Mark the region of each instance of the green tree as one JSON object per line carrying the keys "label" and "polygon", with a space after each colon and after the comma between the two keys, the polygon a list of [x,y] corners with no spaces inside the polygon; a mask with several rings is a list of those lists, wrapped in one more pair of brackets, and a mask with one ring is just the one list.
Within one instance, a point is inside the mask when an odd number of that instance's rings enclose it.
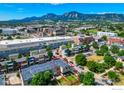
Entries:
{"label": "green tree", "polygon": [[101,73],[105,71],[105,68],[103,63],[99,63],[92,61],[88,61],[87,64],[87,66],[89,70],[94,72],[97,73]]}
{"label": "green tree", "polygon": [[78,75],[80,79],[81,84],[82,82],[83,84],[84,73],[81,73]]}
{"label": "green tree", "polygon": [[39,73],[35,75],[34,75],[31,81],[31,85],[45,85],[45,81],[43,75],[43,73]]}
{"label": "green tree", "polygon": [[101,39],[105,41],[109,40],[108,39],[107,36],[102,36]]}
{"label": "green tree", "polygon": [[109,67],[111,67],[115,65],[116,61],[111,55],[107,56],[109,55],[105,55],[104,58],[104,62],[108,64]]}
{"label": "green tree", "polygon": [[47,52],[52,50],[51,46],[47,46],[46,49]]}
{"label": "green tree", "polygon": [[70,42],[66,44],[66,48],[69,49],[73,46],[72,45]]}
{"label": "green tree", "polygon": [[116,62],[115,67],[117,69],[122,69],[123,67],[123,63],[121,62]]}
{"label": "green tree", "polygon": [[18,58],[22,58],[22,55],[20,54],[18,54]]}
{"label": "green tree", "polygon": [[94,85],[95,82],[94,75],[92,72],[86,72],[84,75],[83,80],[83,84],[86,85]]}
{"label": "green tree", "polygon": [[93,42],[92,44],[93,48],[98,49],[99,49],[99,46],[97,42]]}
{"label": "green tree", "polygon": [[107,69],[109,68],[108,64],[104,62],[102,63],[104,68]]}
{"label": "green tree", "polygon": [[108,46],[106,45],[102,45],[100,48],[101,52],[105,54],[107,51],[108,53]]}
{"label": "green tree", "polygon": [[96,62],[92,61],[88,61],[86,66],[87,66],[89,70],[95,72],[96,70]]}
{"label": "green tree", "polygon": [[119,51],[119,47],[115,45],[112,45],[110,49],[113,54],[120,52]]}
{"label": "green tree", "polygon": [[81,54],[77,54],[79,55],[76,55],[75,60],[77,64],[78,65],[85,66],[87,64],[87,60],[85,56],[86,55]]}
{"label": "green tree", "polygon": [[105,69],[102,63],[97,63],[96,66],[96,72],[98,73],[102,73],[106,70]]}
{"label": "green tree", "polygon": [[102,51],[97,49],[96,51],[95,51],[98,56],[103,56],[105,54],[101,52]]}
{"label": "green tree", "polygon": [[118,56],[124,56],[124,50],[120,50],[118,53]]}
{"label": "green tree", "polygon": [[44,74],[44,78],[47,83],[47,85],[50,81],[52,77],[52,73],[49,71],[45,71]]}
{"label": "green tree", "polygon": [[49,71],[44,71],[46,72],[41,72],[34,75],[31,81],[31,85],[49,85],[49,84],[51,81],[52,77],[52,73]]}
{"label": "green tree", "polygon": [[114,80],[112,81],[117,81],[118,77],[119,78],[118,74],[114,71],[109,71],[108,74],[109,79]]}
{"label": "green tree", "polygon": [[47,53],[49,60],[51,60],[53,56],[53,55],[52,51],[48,51]]}
{"label": "green tree", "polygon": [[8,36],[7,38],[8,40],[12,40],[13,39],[12,36]]}

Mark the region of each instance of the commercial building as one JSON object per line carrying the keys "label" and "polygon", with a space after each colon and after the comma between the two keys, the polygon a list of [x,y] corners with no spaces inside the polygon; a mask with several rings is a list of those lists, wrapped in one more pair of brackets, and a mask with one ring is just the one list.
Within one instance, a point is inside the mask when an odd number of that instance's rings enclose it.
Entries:
{"label": "commercial building", "polygon": [[69,42],[73,42],[73,41],[72,37],[66,36],[64,37],[50,37],[36,38],[26,39],[22,39],[8,40],[0,41],[0,57],[8,57],[9,55],[18,53],[20,54],[24,54],[28,53],[33,50],[40,50],[44,49],[48,46],[50,46],[54,49],[59,47],[60,45],[67,44]]}
{"label": "commercial building", "polygon": [[6,35],[10,35],[15,34],[19,32],[18,29],[6,28],[2,28],[1,31],[2,29],[2,34]]}

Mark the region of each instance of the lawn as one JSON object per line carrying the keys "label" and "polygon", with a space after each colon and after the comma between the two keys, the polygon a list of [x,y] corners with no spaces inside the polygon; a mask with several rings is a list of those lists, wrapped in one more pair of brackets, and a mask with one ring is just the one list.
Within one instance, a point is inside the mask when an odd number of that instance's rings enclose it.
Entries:
{"label": "lawn", "polygon": [[93,56],[89,56],[88,59],[87,57],[88,61],[92,61],[99,62],[103,60],[105,58],[103,56],[91,55]]}
{"label": "lawn", "polygon": [[68,80],[74,82],[72,81],[77,81],[76,77],[74,75],[70,75],[66,77]]}
{"label": "lawn", "polygon": [[59,85],[71,85],[71,82],[63,77],[62,78],[58,80]]}
{"label": "lawn", "polygon": [[58,80],[59,85],[78,85],[79,83],[79,82],[76,76],[74,75],[71,75],[63,77],[62,78]]}
{"label": "lawn", "polygon": [[119,79],[120,77],[120,81],[113,84],[116,85],[124,85],[124,75],[120,75]]}
{"label": "lawn", "polygon": [[89,30],[88,31],[88,32],[93,34],[97,34],[97,30],[95,29],[91,29]]}

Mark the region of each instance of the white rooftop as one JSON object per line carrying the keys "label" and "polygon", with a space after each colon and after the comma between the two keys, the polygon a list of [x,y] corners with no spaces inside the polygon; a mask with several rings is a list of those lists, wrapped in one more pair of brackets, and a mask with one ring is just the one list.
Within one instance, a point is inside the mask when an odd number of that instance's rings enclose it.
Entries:
{"label": "white rooftop", "polygon": [[65,39],[65,40],[73,38],[68,36],[62,37],[57,36],[55,37],[49,37],[37,38],[23,39],[18,39],[10,40],[6,40],[0,41],[0,45],[11,45],[15,44],[28,43],[39,42],[46,41],[57,40],[61,40]]}

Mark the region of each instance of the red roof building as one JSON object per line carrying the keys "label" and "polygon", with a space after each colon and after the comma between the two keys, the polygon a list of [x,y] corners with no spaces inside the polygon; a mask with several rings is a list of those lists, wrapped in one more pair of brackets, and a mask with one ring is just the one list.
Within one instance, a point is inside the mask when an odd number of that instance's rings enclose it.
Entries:
{"label": "red roof building", "polygon": [[119,44],[124,45],[124,39],[122,38],[118,38],[114,37],[116,38],[113,37],[108,39],[108,44],[111,44],[109,45],[114,44]]}

